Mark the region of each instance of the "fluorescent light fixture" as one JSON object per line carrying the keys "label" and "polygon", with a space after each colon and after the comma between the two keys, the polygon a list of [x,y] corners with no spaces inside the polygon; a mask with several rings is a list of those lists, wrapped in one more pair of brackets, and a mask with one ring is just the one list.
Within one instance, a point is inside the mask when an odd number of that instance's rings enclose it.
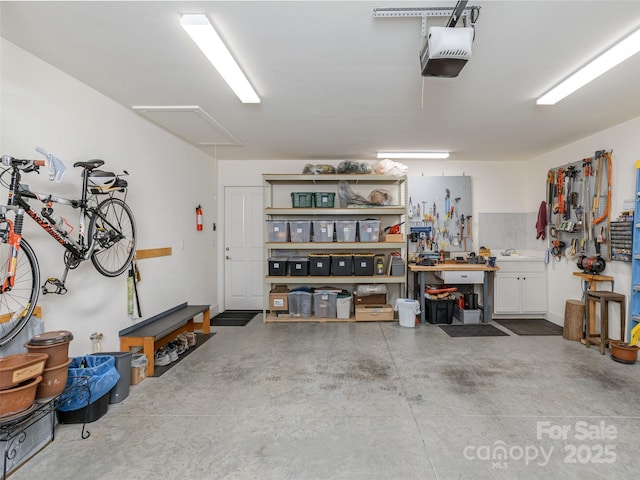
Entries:
{"label": "fluorescent light fixture", "polygon": [[449,152],[417,152],[377,152],[377,158],[382,159],[445,159],[449,157]]}
{"label": "fluorescent light fixture", "polygon": [[640,51],[640,28],[633,33],[612,47],[588,64],[569,77],[537,100],[537,105],[552,105],[556,103],[604,73]]}
{"label": "fluorescent light fixture", "polygon": [[260,103],[260,99],[246,77],[220,37],[214,29],[206,16],[202,14],[186,14],[181,17],[181,25],[194,41],[243,103]]}

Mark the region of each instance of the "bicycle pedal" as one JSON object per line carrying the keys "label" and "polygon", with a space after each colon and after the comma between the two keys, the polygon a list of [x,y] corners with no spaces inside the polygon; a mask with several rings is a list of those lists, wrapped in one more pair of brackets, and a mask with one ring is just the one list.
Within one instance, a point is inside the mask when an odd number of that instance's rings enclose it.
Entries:
{"label": "bicycle pedal", "polygon": [[56,278],[50,277],[45,282],[42,287],[42,293],[46,295],[46,294],[53,293],[61,295],[67,293],[67,290],[63,282]]}

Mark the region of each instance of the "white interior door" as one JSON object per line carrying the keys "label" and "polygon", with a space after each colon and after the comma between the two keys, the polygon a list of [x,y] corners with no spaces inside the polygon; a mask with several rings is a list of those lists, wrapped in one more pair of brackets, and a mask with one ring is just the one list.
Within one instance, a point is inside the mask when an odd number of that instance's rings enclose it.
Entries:
{"label": "white interior door", "polygon": [[263,306],[264,263],[263,258],[263,187],[225,187],[224,262],[224,273],[225,283],[224,288],[225,310],[262,310]]}

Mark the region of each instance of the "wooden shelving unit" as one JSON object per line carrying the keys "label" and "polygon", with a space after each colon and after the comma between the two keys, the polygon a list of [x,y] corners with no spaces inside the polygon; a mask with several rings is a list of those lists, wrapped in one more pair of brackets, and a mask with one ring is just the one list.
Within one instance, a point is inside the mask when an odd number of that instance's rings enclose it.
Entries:
{"label": "wooden shelving unit", "polygon": [[[379,219],[381,223],[379,236],[382,241],[384,227],[405,222],[407,218],[407,176],[398,176],[363,174],[329,174],[319,175],[263,174],[265,191],[264,208],[265,220],[352,220]],[[348,319],[331,318],[278,316],[269,313],[269,292],[274,284],[282,284],[295,286],[306,285],[314,286],[325,285],[339,286],[349,289],[359,284],[386,284],[400,297],[406,285],[406,274],[401,276],[382,275],[364,276],[351,275],[347,276],[273,276],[265,275],[264,310],[263,314],[265,322],[339,322],[356,321],[353,315]],[[264,242],[264,260],[266,264],[274,252],[297,254],[355,252],[384,254],[388,257],[391,252],[399,252],[404,261],[406,270],[407,247],[405,242]],[[394,204],[389,206],[359,206],[340,208],[338,186],[340,181],[347,181],[351,187],[360,194],[378,188],[389,192],[394,200]],[[335,192],[334,208],[291,208],[291,192]],[[265,229],[265,239],[269,237]]]}

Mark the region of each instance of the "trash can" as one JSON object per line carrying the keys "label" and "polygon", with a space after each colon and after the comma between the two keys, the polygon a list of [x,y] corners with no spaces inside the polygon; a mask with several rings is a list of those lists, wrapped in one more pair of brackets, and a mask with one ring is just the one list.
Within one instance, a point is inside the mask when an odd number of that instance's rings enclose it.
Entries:
{"label": "trash can", "polygon": [[406,299],[397,299],[395,305],[394,309],[398,312],[399,318],[399,323],[401,326],[414,328],[416,324],[416,315],[420,313],[420,306],[418,300]]}
{"label": "trash can", "polygon": [[348,293],[339,293],[337,296],[337,318],[342,319],[349,319],[351,314],[352,295]]}
{"label": "trash can", "polygon": [[132,352],[128,351],[126,352],[101,352],[92,354],[96,356],[102,355],[107,356],[113,356],[115,361],[115,367],[120,377],[115,386],[110,390],[109,397],[109,404],[119,403],[128,397],[129,393],[129,387],[131,380]]}
{"label": "trash can", "polygon": [[81,357],[74,357],[70,364],[65,391],[70,392],[66,397],[63,391],[63,398],[56,411],[59,423],[63,424],[72,423],[89,423],[99,419],[107,412],[108,406],[109,393],[121,377],[115,367],[115,357],[106,355],[88,355]]}

